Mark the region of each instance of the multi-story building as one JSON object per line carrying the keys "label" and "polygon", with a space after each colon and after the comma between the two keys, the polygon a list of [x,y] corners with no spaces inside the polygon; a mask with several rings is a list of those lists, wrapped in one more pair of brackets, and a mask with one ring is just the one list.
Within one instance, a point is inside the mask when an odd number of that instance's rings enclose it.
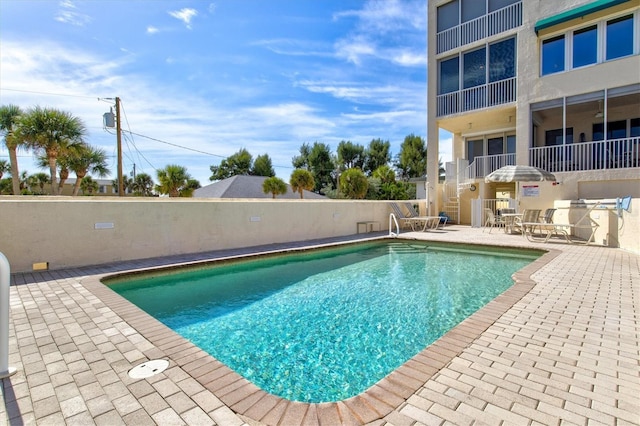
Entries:
{"label": "multi-story building", "polygon": [[[548,207],[556,200],[573,200],[583,198],[614,198],[629,195],[640,198],[640,0],[428,0],[428,141],[427,191],[428,211],[434,215],[443,210],[460,223],[472,223],[471,200],[517,199],[517,184],[485,183],[485,176],[504,165],[531,165],[554,173],[560,185],[541,183],[536,196],[522,198],[521,207]],[[444,185],[429,177],[438,177],[439,137],[443,130],[452,135],[452,162],[446,164],[447,174]]]}

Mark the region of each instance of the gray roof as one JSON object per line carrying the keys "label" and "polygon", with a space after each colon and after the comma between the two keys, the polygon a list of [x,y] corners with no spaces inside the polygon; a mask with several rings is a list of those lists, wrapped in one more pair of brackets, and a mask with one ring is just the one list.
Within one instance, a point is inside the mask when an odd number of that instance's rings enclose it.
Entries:
{"label": "gray roof", "polygon": [[[268,177],[258,176],[237,175],[232,177],[219,181],[213,183],[195,190],[193,196],[195,198],[272,198],[272,194],[265,194],[262,188],[263,182]],[[278,195],[276,199],[300,199],[299,194],[292,191],[291,186],[287,183],[287,192],[282,195]],[[303,194],[305,199],[327,199],[324,196],[305,190]]]}

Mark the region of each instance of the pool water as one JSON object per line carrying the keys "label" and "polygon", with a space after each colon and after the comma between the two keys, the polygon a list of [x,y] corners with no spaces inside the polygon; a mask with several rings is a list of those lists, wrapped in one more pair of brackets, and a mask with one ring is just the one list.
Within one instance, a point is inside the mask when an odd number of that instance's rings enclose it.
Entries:
{"label": "pool water", "polygon": [[153,275],[108,283],[111,288],[267,392],[291,400],[316,403],[342,400],[361,393],[511,286],[513,282],[511,275],[539,256],[539,252],[523,251],[511,252],[434,244],[383,242],[230,263],[202,269]]}

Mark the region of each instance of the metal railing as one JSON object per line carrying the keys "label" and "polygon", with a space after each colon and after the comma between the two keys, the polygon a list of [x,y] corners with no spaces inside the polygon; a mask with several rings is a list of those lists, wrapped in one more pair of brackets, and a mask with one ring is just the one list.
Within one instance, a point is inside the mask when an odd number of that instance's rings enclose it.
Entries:
{"label": "metal railing", "polygon": [[474,87],[437,96],[437,115],[438,117],[505,104],[516,101],[516,95],[517,77],[510,78]]}
{"label": "metal railing", "polygon": [[514,152],[509,154],[505,154],[475,157],[474,161],[463,171],[461,178],[462,181],[472,181],[481,178],[483,178],[492,172],[506,165],[516,165],[516,156]]}
{"label": "metal railing", "polygon": [[551,146],[529,148],[529,164],[551,172],[562,172],[640,167],[640,137],[629,138]]}
{"label": "metal railing", "polygon": [[438,54],[466,45],[490,36],[504,32],[522,25],[522,2],[518,2],[498,10],[443,31],[436,34],[437,52]]}

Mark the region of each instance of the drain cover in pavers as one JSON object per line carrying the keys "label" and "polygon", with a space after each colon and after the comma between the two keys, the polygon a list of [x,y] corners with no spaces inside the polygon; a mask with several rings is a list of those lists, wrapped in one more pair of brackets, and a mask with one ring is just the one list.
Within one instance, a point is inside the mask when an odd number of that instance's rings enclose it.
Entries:
{"label": "drain cover in pavers", "polygon": [[131,378],[136,379],[142,379],[146,378],[151,377],[164,371],[169,365],[169,361],[160,359],[156,360],[150,360],[138,365],[131,369],[128,373]]}

